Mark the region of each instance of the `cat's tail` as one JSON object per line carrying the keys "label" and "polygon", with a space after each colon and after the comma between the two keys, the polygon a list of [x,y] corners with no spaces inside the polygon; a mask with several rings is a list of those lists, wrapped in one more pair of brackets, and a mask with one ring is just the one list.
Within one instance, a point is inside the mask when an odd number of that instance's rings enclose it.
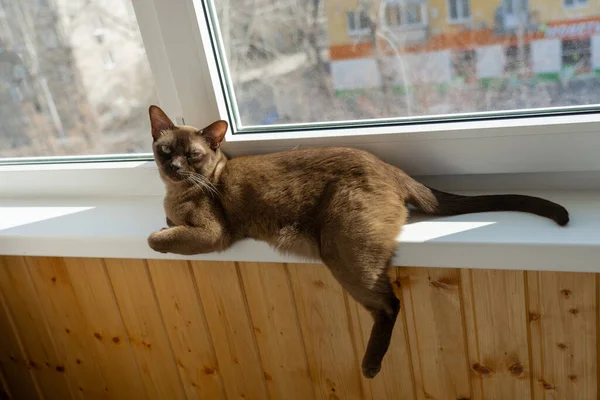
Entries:
{"label": "cat's tail", "polygon": [[569,213],[563,206],[541,198],[531,196],[511,194],[466,196],[453,194],[435,190],[409,178],[409,182],[405,181],[403,186],[408,190],[407,202],[425,213],[435,215],[455,215],[471,213],[495,211],[517,211],[531,213],[554,220],[558,225],[563,226],[569,222]]}

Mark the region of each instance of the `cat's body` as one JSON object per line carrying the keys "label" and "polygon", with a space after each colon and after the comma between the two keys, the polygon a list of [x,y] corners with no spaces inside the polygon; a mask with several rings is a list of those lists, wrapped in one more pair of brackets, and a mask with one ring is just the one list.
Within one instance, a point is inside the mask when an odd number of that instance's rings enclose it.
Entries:
{"label": "cat's body", "polygon": [[397,237],[408,215],[407,202],[428,213],[446,215],[480,211],[509,210],[532,212],[553,219],[562,226],[568,222],[568,214],[563,207],[542,199],[518,195],[465,197],[440,192],[427,188],[396,168],[363,151],[349,148],[325,148],[301,149],[259,156],[241,157],[230,160],[218,149],[227,125],[212,125],[201,131],[191,127],[175,127],[159,108],[150,108],[153,129],[155,157],[166,185],[165,211],[170,228],[149,235],[149,245],[157,251],[184,254],[196,254],[224,250],[237,241],[248,238],[265,241],[278,250],[323,261],[346,290],[372,313],[375,321],[363,363],[363,375],[371,378],[377,374],[388,347],[399,306],[390,284],[387,272],[397,245]]}

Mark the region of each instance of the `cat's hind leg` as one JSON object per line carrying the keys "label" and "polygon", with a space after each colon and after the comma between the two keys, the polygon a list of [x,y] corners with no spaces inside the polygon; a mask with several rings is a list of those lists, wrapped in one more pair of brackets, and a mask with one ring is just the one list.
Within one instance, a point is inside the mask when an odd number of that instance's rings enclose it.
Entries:
{"label": "cat's hind leg", "polygon": [[339,188],[329,198],[327,203],[323,205],[322,217],[325,223],[320,226],[319,247],[321,258],[346,291],[372,314],[374,322],[362,364],[363,375],[368,378],[373,378],[380,370],[382,361],[390,345],[393,330],[400,307],[400,302],[396,297],[388,275],[389,268],[398,243],[397,237],[407,216],[407,210],[399,195],[385,187],[367,185],[367,187]]}
{"label": "cat's hind leg", "polygon": [[382,361],[389,348],[394,327],[400,308],[400,301],[396,298],[388,273],[389,260],[382,259],[368,266],[339,263],[339,259],[329,259],[325,257],[324,261],[336,279],[348,293],[371,313],[374,321],[365,353],[362,362],[362,373],[367,378],[374,378],[380,370]]}

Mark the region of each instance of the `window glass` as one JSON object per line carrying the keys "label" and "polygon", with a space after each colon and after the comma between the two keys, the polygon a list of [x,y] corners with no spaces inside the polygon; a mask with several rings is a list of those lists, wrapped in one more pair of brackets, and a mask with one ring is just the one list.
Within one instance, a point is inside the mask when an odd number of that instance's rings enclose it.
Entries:
{"label": "window glass", "polygon": [[563,2],[544,2],[529,0],[495,0],[494,6],[487,0],[390,0],[384,1],[336,0],[286,1],[282,0],[222,0],[211,4],[218,20],[224,45],[222,56],[227,57],[229,69],[224,71],[233,110],[239,129],[275,124],[326,123],[345,121],[377,123],[377,119],[470,118],[489,112],[505,115],[524,112],[556,112],[557,107],[598,105],[600,99],[600,41],[600,7],[580,7],[575,14],[563,6]]}
{"label": "window glass", "polygon": [[149,152],[147,108],[149,103],[156,102],[155,88],[132,6],[131,0],[1,0],[0,5],[0,138],[0,157],[24,157]]}
{"label": "window glass", "polygon": [[588,0],[563,0],[564,2],[565,7],[575,7],[586,6],[588,2]]}
{"label": "window glass", "polygon": [[470,18],[470,0],[462,0],[461,5],[462,3],[462,17],[466,19]]}
{"label": "window glass", "polygon": [[449,16],[451,20],[455,20],[459,19],[459,15],[458,8],[459,1],[457,0],[449,0]]}

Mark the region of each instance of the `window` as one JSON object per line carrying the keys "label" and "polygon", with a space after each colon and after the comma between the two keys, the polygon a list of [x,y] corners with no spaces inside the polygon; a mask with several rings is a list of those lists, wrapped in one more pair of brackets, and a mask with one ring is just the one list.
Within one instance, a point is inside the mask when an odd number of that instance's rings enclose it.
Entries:
{"label": "window", "polygon": [[422,8],[421,4],[413,4],[410,3],[406,4],[386,4],[386,22],[389,27],[405,27],[413,25],[419,25],[424,23]]}
{"label": "window", "polygon": [[471,16],[470,5],[470,0],[448,0],[448,13],[449,21],[454,22],[464,22],[470,20]]}
{"label": "window", "polygon": [[567,8],[579,7],[583,7],[588,5],[588,0],[563,0],[564,7]]}
{"label": "window", "polygon": [[[0,148],[0,158],[13,157],[35,157],[148,152],[151,146],[146,139],[149,128],[146,113],[148,103],[157,102],[154,84],[133,8],[128,0],[101,1],[97,0],[37,1],[7,0],[0,8],[0,134],[3,144]],[[102,42],[97,40],[99,32],[116,40]],[[121,62],[116,69],[115,59]]]}
{"label": "window", "polygon": [[362,11],[348,11],[347,14],[348,27],[348,31],[350,35],[359,35],[369,33],[370,25],[370,20],[368,16],[366,11],[360,10]]}
{"label": "window", "polygon": [[[600,158],[585,155],[600,145],[596,138],[600,92],[592,89],[600,83],[600,44],[597,12],[583,7],[576,16],[559,6],[543,13],[532,1],[505,0],[492,7],[484,0],[434,2],[422,0],[388,0],[380,3],[349,0],[284,1],[280,0],[135,0],[114,0],[108,10],[100,0],[43,3],[46,13],[55,13],[56,28],[58,47],[50,52],[38,44],[40,33],[54,26],[13,24],[10,8],[2,19],[0,66],[0,114],[10,117],[0,131],[9,146],[0,148],[1,157],[65,156],[131,159],[121,154],[136,154],[135,158],[150,160],[147,113],[148,104],[159,103],[176,122],[202,126],[218,118],[227,119],[230,127],[224,147],[231,156],[281,150],[298,145],[346,145],[363,148],[406,168],[412,174],[451,174],[600,169]],[[473,18],[467,26],[450,26],[449,18]],[[104,42],[98,43],[93,33],[101,20]],[[28,49],[24,44],[23,34],[35,45]],[[23,2],[12,0],[15,9]]]}
{"label": "window", "polygon": [[[560,79],[547,79],[560,76],[565,65],[561,56],[560,42],[574,36],[588,38],[595,35],[600,18],[591,11],[588,17],[574,19],[566,13],[541,22],[525,0],[504,0],[504,7],[488,7],[485,0],[448,0],[449,16],[454,21],[470,19],[472,7],[480,12],[470,31],[456,30],[442,17],[427,17],[431,12],[431,1],[387,1],[384,8],[373,7],[368,10],[373,19],[372,34],[360,37],[348,36],[340,17],[346,18],[350,33],[366,29],[365,10],[358,12],[354,0],[324,2],[323,14],[312,12],[312,3],[301,7],[294,3],[281,2],[281,7],[273,8],[270,2],[257,3],[256,11],[270,24],[251,24],[252,16],[241,7],[229,9],[225,15],[220,2],[215,2],[215,12],[224,46],[222,78],[229,90],[229,106],[238,131],[274,129],[267,126],[286,124],[332,124],[336,121],[353,121],[352,125],[381,123],[381,118],[394,119],[398,122],[430,119],[450,114],[454,118],[474,118],[480,113],[518,114],[525,110],[541,113],[552,107],[576,106],[600,103],[600,95],[581,91],[573,85],[571,95],[559,94]],[[318,26],[324,26],[325,37],[318,37],[307,46],[296,37],[312,37]],[[589,71],[577,70],[578,78],[598,82],[599,78]],[[591,46],[590,54],[597,54],[600,61],[600,47]],[[427,29],[392,29],[405,26],[423,27]],[[275,40],[279,35],[290,36],[288,41]],[[471,54],[461,59],[460,54]]]}

